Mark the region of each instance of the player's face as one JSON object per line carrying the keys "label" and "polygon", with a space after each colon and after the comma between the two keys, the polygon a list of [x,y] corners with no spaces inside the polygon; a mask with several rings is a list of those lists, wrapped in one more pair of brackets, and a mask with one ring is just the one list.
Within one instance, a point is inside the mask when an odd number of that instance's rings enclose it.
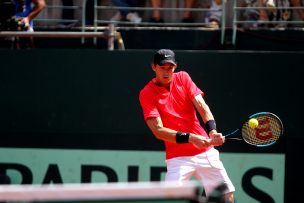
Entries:
{"label": "player's face", "polygon": [[163,65],[157,65],[157,64],[152,66],[154,71],[155,71],[156,77],[156,84],[162,86],[168,86],[172,80],[173,74],[175,70],[176,66],[176,65],[169,63],[167,63]]}

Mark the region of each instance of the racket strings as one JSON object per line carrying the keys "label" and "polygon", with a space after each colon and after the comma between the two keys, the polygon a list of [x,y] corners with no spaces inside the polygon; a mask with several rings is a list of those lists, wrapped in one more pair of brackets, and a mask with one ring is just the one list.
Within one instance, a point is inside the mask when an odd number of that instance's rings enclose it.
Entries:
{"label": "racket strings", "polygon": [[250,144],[255,145],[267,145],[272,143],[278,140],[282,133],[283,129],[283,127],[281,121],[276,117],[270,114],[266,114],[268,115],[259,115],[253,118],[258,119],[259,123],[259,124],[257,128],[253,128],[249,127],[248,122],[245,122],[242,128],[242,136],[245,141]]}

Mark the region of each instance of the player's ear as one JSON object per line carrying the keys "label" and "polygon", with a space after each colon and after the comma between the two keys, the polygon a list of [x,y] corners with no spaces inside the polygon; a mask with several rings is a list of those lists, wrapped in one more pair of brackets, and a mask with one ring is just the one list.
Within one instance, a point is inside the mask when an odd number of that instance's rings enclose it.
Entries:
{"label": "player's ear", "polygon": [[151,65],[152,70],[155,71],[156,66],[155,65],[153,62]]}
{"label": "player's ear", "polygon": [[177,68],[177,63],[174,67],[173,73]]}

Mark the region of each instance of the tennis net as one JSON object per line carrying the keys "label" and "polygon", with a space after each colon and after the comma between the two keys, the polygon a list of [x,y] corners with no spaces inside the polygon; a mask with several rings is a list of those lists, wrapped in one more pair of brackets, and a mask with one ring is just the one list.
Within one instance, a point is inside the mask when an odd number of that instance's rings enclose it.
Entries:
{"label": "tennis net", "polygon": [[96,201],[94,200],[103,201],[140,200],[189,200],[189,202],[198,202],[200,201],[198,193],[199,187],[197,183],[193,182],[188,182],[181,185],[175,182],[136,182],[132,183],[93,183],[71,184],[59,184],[37,185],[0,185],[0,202],[21,202],[62,201],[60,202],[67,201]]}

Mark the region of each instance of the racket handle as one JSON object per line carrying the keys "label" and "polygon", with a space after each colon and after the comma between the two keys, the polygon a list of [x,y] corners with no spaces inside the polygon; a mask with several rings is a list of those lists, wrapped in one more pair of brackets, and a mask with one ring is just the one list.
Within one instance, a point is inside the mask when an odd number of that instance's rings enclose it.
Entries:
{"label": "racket handle", "polygon": [[228,138],[230,137],[224,139],[229,139],[232,140],[230,139],[237,140],[243,140],[240,138]]}
{"label": "racket handle", "polygon": [[[224,136],[225,138],[229,136],[234,135],[238,132],[239,132],[239,129],[236,129],[236,130]],[[231,138],[230,137],[230,139],[231,139]]]}

